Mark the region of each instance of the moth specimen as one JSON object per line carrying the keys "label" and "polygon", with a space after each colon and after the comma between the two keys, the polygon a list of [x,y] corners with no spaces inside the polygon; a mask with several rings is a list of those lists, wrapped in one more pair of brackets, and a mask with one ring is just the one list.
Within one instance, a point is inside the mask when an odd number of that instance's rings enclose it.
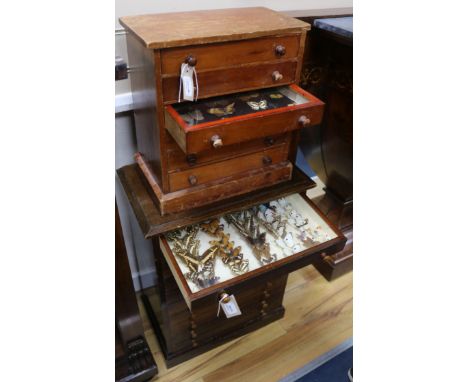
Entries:
{"label": "moth specimen", "polygon": [[196,225],[185,228],[185,235],[182,230],[175,230],[166,235],[167,240],[172,243],[172,250],[176,256],[180,258],[190,270],[190,271],[183,276],[192,281],[196,285],[201,288],[205,288],[218,282],[219,277],[215,276],[214,267],[214,255],[208,251],[205,251],[201,256],[199,253],[200,241],[196,237],[199,231],[199,226]]}
{"label": "moth specimen", "polygon": [[234,274],[238,275],[246,272],[250,269],[248,267],[249,263],[247,259],[243,259],[243,255],[241,252],[241,246],[234,247],[234,242],[230,240],[230,235],[224,232],[224,225],[220,223],[220,219],[215,219],[201,225],[201,229],[205,232],[216,237],[217,240],[213,240],[209,242],[211,246],[209,250],[213,253],[214,256],[220,256],[223,263],[227,265]]}
{"label": "moth specimen", "polygon": [[224,217],[228,223],[233,225],[246,239],[251,246],[254,254],[261,265],[268,264],[276,260],[276,255],[270,253],[270,246],[266,239],[266,232],[260,232],[260,226],[255,218],[255,212],[252,210],[245,210],[241,212],[225,215]]}
{"label": "moth specimen", "polygon": [[235,103],[235,102],[232,103],[224,107],[213,107],[208,109],[207,112],[218,117],[222,117],[224,116],[233,114],[235,111],[235,107],[234,109]]}

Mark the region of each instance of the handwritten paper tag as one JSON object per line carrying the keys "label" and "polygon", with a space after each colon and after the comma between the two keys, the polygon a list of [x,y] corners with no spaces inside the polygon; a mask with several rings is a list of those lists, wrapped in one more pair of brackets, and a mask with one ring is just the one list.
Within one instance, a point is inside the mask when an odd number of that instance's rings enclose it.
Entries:
{"label": "handwritten paper tag", "polygon": [[218,316],[219,318],[220,309],[221,307],[223,311],[227,319],[228,318],[229,318],[240,315],[242,314],[235,298],[234,295],[230,295],[225,298],[224,298],[219,301],[218,312]]}
{"label": "handwritten paper tag", "polygon": [[188,65],[188,64],[183,63],[181,66],[181,82],[183,99],[189,101],[193,101],[194,99],[194,92],[193,71],[194,71],[193,67]]}

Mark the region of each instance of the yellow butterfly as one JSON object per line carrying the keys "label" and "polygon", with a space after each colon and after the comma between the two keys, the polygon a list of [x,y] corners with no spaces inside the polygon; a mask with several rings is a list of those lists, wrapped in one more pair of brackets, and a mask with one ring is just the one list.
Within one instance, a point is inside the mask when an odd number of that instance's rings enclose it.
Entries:
{"label": "yellow butterfly", "polygon": [[211,108],[206,111],[210,114],[216,115],[218,117],[224,116],[226,115],[233,114],[235,110],[234,106],[235,104],[235,102],[232,103],[223,108]]}

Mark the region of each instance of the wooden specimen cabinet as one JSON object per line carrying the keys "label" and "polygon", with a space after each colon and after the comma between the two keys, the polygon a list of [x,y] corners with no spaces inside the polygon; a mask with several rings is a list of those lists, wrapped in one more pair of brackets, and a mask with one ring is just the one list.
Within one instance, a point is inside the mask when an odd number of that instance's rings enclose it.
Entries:
{"label": "wooden specimen cabinet", "polygon": [[[305,195],[306,190],[315,186],[314,182],[294,166],[300,129],[312,128],[322,120],[324,103],[298,86],[308,24],[265,8],[233,9],[124,17],[120,21],[127,31],[127,42],[135,109],[135,125],[139,152],[135,154],[136,164],[118,169],[119,178],[145,237],[152,241],[157,271],[157,286],[143,291],[143,301],[169,367],[280,318],[284,315],[283,299],[288,273],[310,264],[320,256],[331,255],[343,249],[347,239]],[[179,101],[181,65],[194,69],[195,101]],[[218,308],[227,301],[226,294],[234,296],[242,314],[228,319]]]}

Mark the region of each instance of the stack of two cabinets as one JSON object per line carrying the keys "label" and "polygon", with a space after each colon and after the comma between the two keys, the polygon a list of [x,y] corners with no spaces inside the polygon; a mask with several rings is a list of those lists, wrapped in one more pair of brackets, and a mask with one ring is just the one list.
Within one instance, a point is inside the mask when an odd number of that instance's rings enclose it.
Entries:
{"label": "stack of two cabinets", "polygon": [[[300,128],[312,128],[322,120],[324,105],[320,100],[298,87],[306,34],[311,25],[263,8],[245,9],[131,17],[120,19],[128,31],[127,43],[130,64],[133,69],[131,76],[138,150],[136,157],[137,164],[119,170],[119,176],[145,236],[153,240],[158,278],[157,288],[146,292],[143,297],[168,365],[173,365],[220,344],[281,318],[285,312],[282,304],[288,273],[311,263],[316,256],[338,252],[347,240],[307,198],[304,191],[315,184],[294,167]],[[218,258],[216,265],[224,273],[215,284],[197,288],[186,276],[187,270],[174,250],[168,237],[169,231],[212,221],[219,218],[249,260],[250,270],[241,274],[229,274]],[[307,221],[309,232],[319,229],[326,233],[321,240],[295,245],[293,249],[275,247],[276,235],[271,233],[271,252],[275,252],[275,260],[261,265],[250,251],[248,242],[238,236],[224,218],[225,213],[273,206],[270,202],[284,196]],[[198,98],[196,102],[179,102],[180,72],[183,63],[193,66],[197,72]],[[234,294],[242,314],[229,319],[217,312],[221,293]],[[291,224],[291,237],[297,241],[300,234]]]}

